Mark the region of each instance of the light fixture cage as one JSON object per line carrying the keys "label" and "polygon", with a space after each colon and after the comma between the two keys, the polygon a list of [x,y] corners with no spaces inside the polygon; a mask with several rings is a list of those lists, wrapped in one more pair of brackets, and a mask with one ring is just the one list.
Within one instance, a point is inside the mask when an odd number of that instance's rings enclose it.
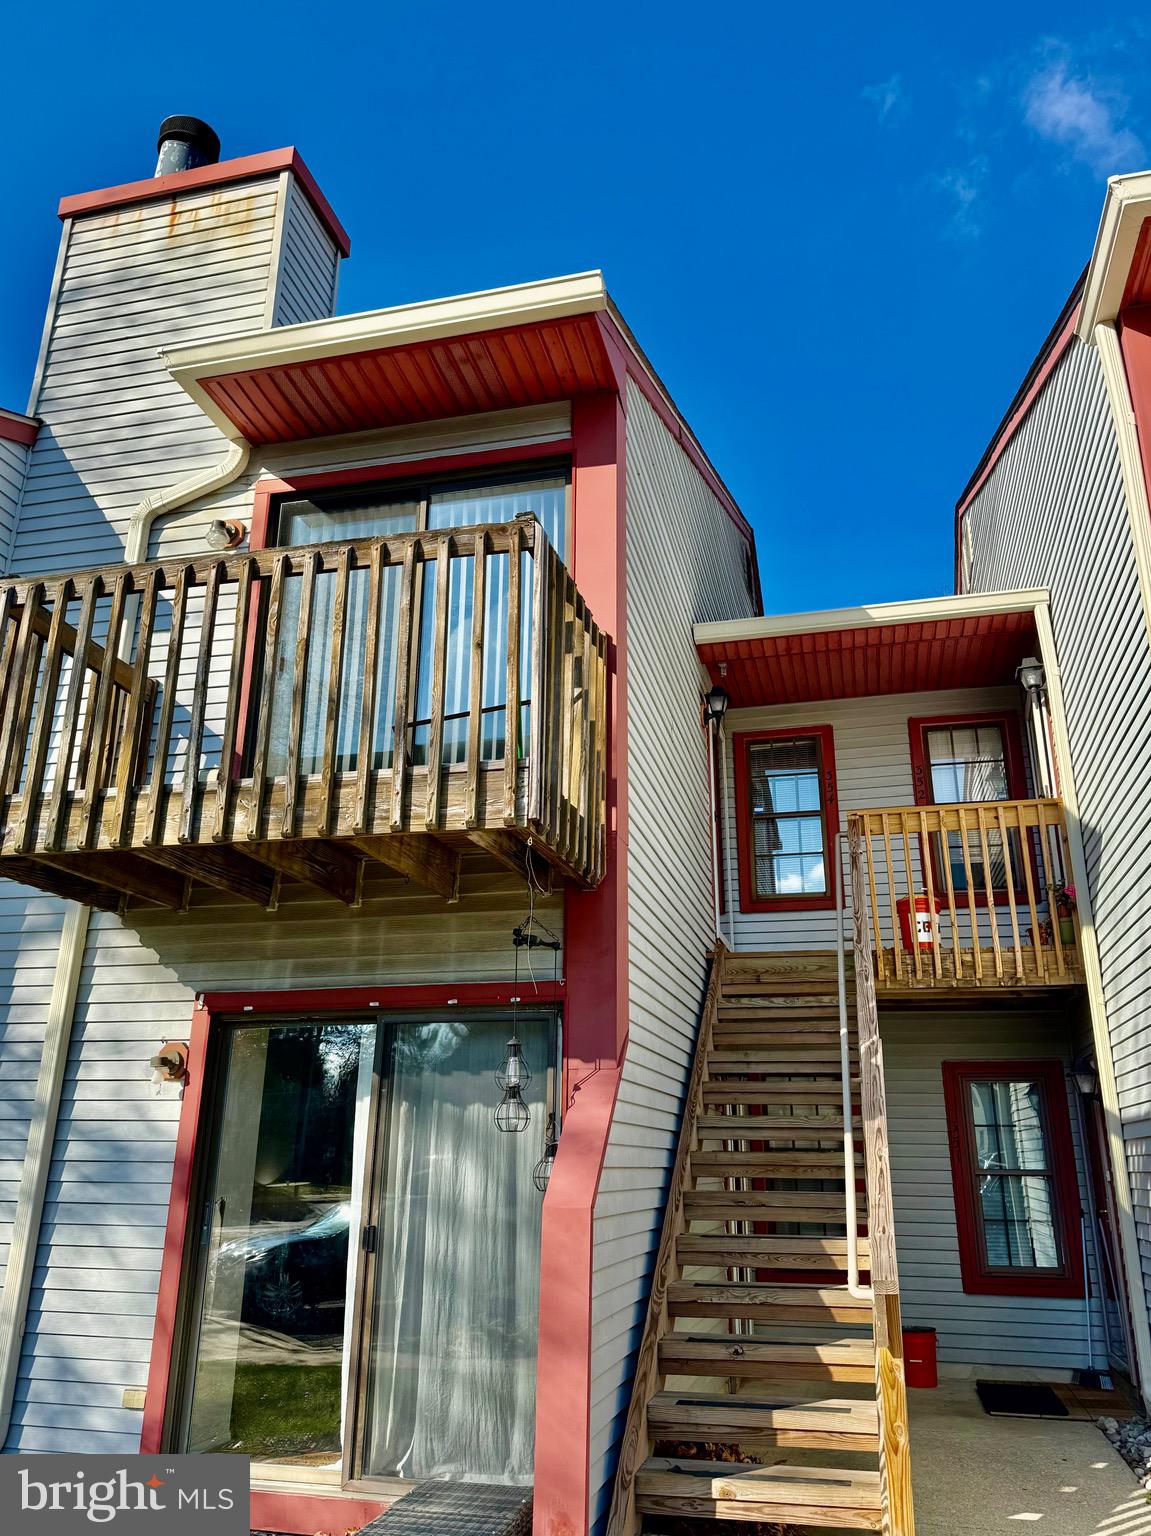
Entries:
{"label": "light fixture cage", "polygon": [[722,684],[715,684],[708,692],[705,698],[705,716],[708,723],[721,724],[725,716],[730,703],[730,696]]}
{"label": "light fixture cage", "polygon": [[495,1084],[505,1093],[513,1087],[520,1093],[531,1083],[532,1074],[522,1051],[522,1044],[514,1033],[507,1042],[505,1059],[494,1075]]}
{"label": "light fixture cage", "polygon": [[536,1164],[533,1173],[533,1181],[537,1190],[542,1194],[546,1192],[558,1150],[558,1142],[555,1115],[549,1113],[545,1135],[545,1144],[543,1154]]}
{"label": "light fixture cage", "polygon": [[529,1127],[531,1117],[529,1106],[522,1100],[520,1088],[510,1085],[505,1091],[502,1099],[495,1112],[495,1124],[500,1132],[512,1134],[522,1133]]}

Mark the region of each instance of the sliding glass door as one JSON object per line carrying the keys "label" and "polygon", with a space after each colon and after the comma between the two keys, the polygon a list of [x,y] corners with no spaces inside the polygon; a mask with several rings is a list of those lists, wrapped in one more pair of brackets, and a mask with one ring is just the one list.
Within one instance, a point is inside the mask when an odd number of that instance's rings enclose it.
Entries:
{"label": "sliding glass door", "polygon": [[531,1482],[541,1195],[534,1187],[533,1168],[543,1148],[547,1070],[555,1051],[555,1019],[520,1016],[517,1026],[534,1078],[526,1094],[533,1120],[523,1135],[501,1134],[494,1124],[495,1073],[511,1026],[506,1015],[452,1010],[448,1020],[426,1014],[219,1025],[211,1123],[200,1175],[199,1216],[187,1305],[187,1339],[176,1448],[249,1454],[265,1477],[297,1475],[276,1468],[306,1467],[314,1477],[462,1478]]}

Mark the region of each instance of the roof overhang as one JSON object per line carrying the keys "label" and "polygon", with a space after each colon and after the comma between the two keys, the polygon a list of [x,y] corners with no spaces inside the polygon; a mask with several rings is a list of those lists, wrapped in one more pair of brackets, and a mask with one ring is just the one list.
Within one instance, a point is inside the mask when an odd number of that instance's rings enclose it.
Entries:
{"label": "roof overhang", "polygon": [[40,425],[37,419],[0,407],[0,440],[10,441],[29,447],[35,442]]}
{"label": "roof overhang", "polygon": [[1049,600],[1047,591],[1040,589],[936,598],[697,625],[694,634],[699,656],[713,682],[722,678],[733,707],[745,708],[969,687],[991,687],[1012,684],[1020,660],[1036,646],[1035,609]]}
{"label": "roof overhang", "polygon": [[1077,330],[1082,340],[1092,342],[1096,325],[1113,322],[1124,307],[1151,301],[1151,171],[1110,178],[1092,258],[1089,265]]}
{"label": "roof overhang", "polygon": [[617,385],[602,321],[611,307],[601,272],[591,272],[229,337],[170,350],[162,356],[173,377],[228,438],[259,444],[346,433],[557,400]]}

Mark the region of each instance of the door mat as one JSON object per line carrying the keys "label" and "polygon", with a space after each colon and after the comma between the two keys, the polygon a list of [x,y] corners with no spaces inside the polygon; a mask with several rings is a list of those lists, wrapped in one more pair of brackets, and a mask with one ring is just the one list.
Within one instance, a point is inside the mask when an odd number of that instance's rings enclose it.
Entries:
{"label": "door mat", "polygon": [[524,1487],[458,1481],[433,1480],[422,1484],[398,1500],[386,1511],[362,1529],[358,1536],[530,1536],[532,1520],[532,1492]]}
{"label": "door mat", "polygon": [[985,1411],[988,1415],[1052,1419],[1072,1417],[1067,1407],[1053,1388],[1045,1383],[977,1381],[975,1385],[977,1394]]}

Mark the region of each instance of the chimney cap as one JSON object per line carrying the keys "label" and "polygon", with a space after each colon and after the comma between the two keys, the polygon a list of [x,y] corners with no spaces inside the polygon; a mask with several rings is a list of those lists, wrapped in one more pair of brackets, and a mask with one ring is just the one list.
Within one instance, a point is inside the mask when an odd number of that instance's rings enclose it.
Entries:
{"label": "chimney cap", "polygon": [[157,142],[157,151],[161,150],[166,142],[175,141],[195,147],[197,164],[209,164],[218,161],[221,147],[219,137],[207,122],[192,116],[172,115],[165,118],[160,126]]}

